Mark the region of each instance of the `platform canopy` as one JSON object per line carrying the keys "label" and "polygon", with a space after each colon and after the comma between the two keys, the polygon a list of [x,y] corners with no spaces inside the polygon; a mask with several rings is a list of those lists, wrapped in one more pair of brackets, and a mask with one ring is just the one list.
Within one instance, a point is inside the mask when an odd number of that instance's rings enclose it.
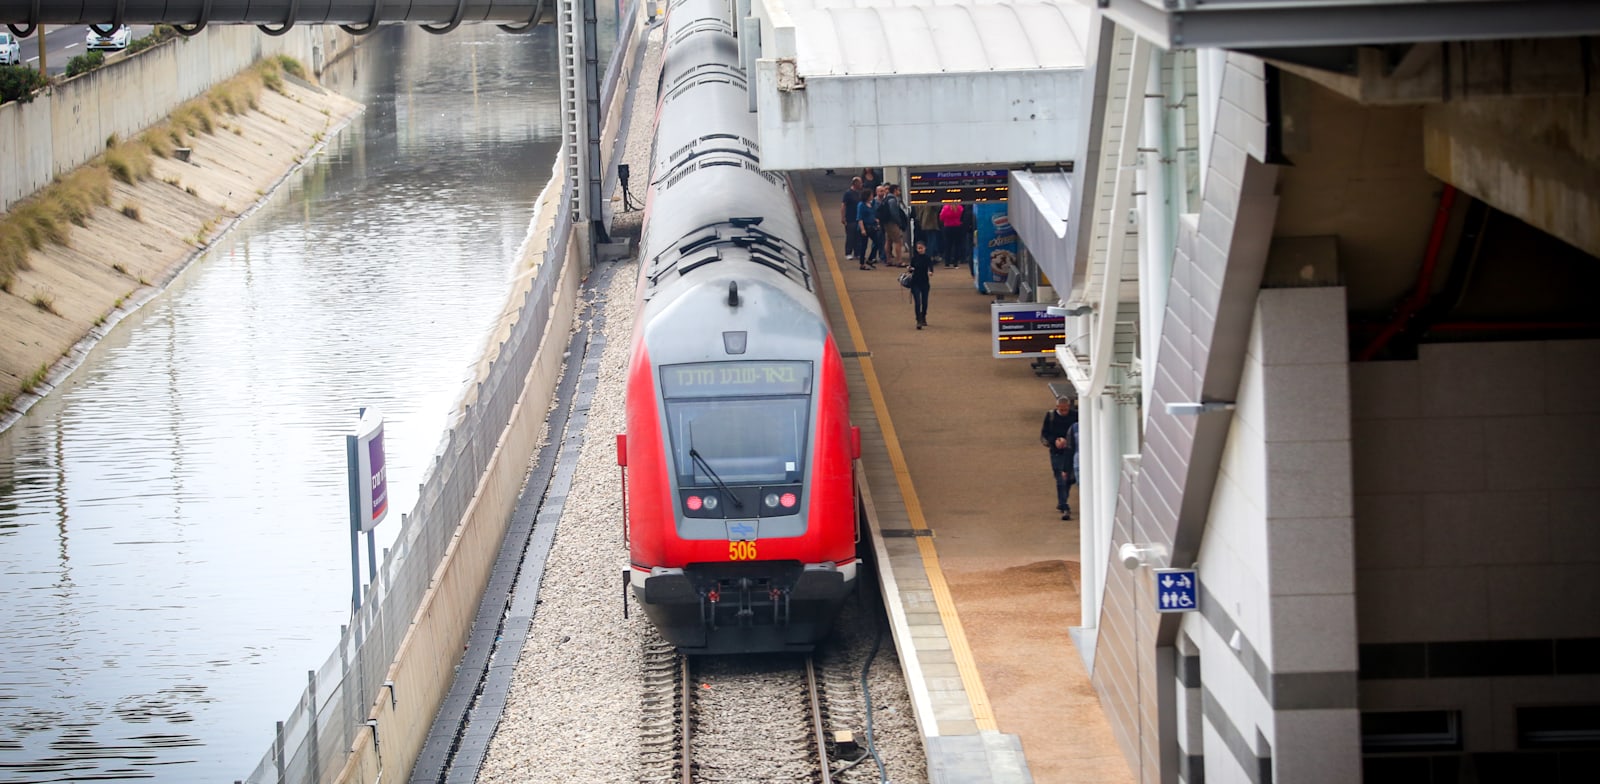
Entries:
{"label": "platform canopy", "polygon": [[744,57],[758,77],[752,86],[760,130],[764,169],[848,168],[870,166],[928,166],[1065,161],[1075,156],[1083,140],[1087,66],[1086,43],[1092,11],[1075,0],[751,0],[751,21],[740,31]]}
{"label": "platform canopy", "polygon": [[1069,218],[1073,215],[1072,183],[1070,174],[1062,172],[1035,172],[1015,170],[1009,172],[1008,209],[1009,222],[1025,246],[1043,268],[1056,278],[1065,281],[1073,280],[1075,263],[1075,234]]}

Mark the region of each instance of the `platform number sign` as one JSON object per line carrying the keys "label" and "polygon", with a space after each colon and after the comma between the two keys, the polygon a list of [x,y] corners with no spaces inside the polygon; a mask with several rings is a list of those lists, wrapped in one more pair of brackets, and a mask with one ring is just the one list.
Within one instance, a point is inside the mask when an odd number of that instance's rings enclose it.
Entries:
{"label": "platform number sign", "polygon": [[1198,583],[1196,569],[1154,569],[1153,573],[1155,581],[1156,611],[1165,613],[1194,611],[1198,609]]}

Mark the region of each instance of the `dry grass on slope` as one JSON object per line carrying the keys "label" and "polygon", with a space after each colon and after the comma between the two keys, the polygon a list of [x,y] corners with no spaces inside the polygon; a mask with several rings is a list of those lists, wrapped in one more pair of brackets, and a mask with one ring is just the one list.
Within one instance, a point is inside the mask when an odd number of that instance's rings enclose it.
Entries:
{"label": "dry grass on slope", "polygon": [[176,109],[165,122],[150,127],[133,140],[108,139],[104,155],[67,174],[0,216],[0,355],[0,423],[23,396],[45,384],[55,363],[132,299],[141,301],[198,253],[232,219],[260,200],[329,130],[359,110],[359,105],[342,97],[293,84],[283,75],[304,73],[291,58],[271,58]]}

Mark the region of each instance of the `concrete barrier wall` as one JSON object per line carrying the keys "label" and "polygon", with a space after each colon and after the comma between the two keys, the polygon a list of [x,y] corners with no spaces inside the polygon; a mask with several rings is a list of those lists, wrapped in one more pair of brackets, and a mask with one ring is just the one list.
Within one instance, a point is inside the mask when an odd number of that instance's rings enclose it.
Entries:
{"label": "concrete barrier wall", "polygon": [[253,27],[236,25],[210,26],[192,38],[179,38],[132,55],[114,55],[109,65],[49,87],[29,103],[9,102],[0,106],[0,138],[21,143],[8,144],[6,154],[0,157],[0,209],[7,209],[57,178],[103,153],[111,135],[126,140],[168,117],[175,108],[244,70],[263,57],[284,54],[295,58],[315,73],[354,45],[354,37],[334,26],[300,26],[279,37],[268,36]]}
{"label": "concrete barrier wall", "polygon": [[583,269],[579,243],[568,243],[569,252],[537,357],[527,376],[523,394],[452,544],[435,573],[435,580],[388,674],[396,699],[380,692],[370,715],[376,722],[376,744],[371,727],[357,736],[338,782],[375,782],[379,777],[408,779],[438,710],[452,684],[481,597],[496,558],[528,468],[528,456],[534,452],[542,434],[546,411],[559,381]]}

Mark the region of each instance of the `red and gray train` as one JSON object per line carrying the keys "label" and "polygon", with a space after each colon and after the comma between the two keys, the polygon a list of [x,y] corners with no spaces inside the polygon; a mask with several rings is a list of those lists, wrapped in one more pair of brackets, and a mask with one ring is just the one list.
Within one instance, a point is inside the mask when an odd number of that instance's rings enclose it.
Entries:
{"label": "red and gray train", "polygon": [[787,177],[760,170],[755,123],[725,0],[675,0],[669,10],[640,259],[639,299],[626,390],[626,433],[618,438],[619,462],[625,466],[625,508],[630,554],[629,589],[666,640],[687,653],[807,651],[825,636],[857,576],[857,517],[852,461],[860,452],[859,430],[851,426],[844,366],[816,291],[816,274]]}

